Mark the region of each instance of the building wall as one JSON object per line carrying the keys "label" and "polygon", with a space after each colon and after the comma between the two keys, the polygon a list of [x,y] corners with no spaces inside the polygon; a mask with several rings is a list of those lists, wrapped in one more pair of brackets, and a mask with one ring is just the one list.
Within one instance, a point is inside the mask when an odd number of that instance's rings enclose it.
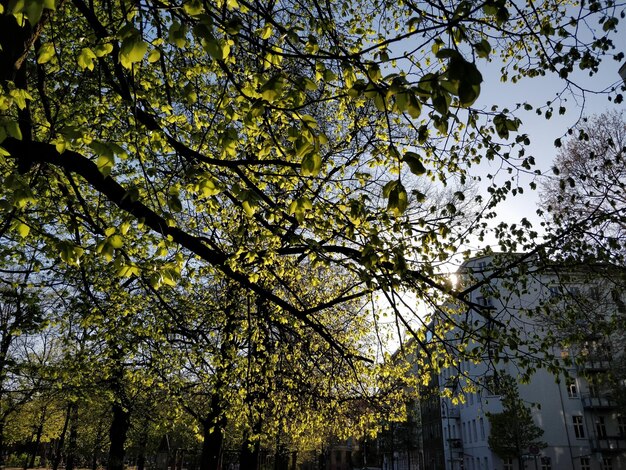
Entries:
{"label": "building wall", "polygon": [[[530,470],[626,470],[626,421],[619,414],[615,403],[600,391],[594,390],[585,376],[591,372],[603,373],[610,364],[607,360],[589,362],[570,369],[571,380],[562,376],[558,380],[545,369],[539,369],[530,377],[530,382],[519,386],[520,397],[531,407],[534,422],[545,431],[542,440],[549,445],[536,455],[528,454],[523,467]],[[445,468],[451,470],[499,470],[518,469],[517,462],[504,462],[487,447],[490,429],[487,413],[496,413],[502,410],[501,398],[481,386],[476,393],[466,393],[464,403],[455,404],[449,399],[441,399],[441,406]],[[522,338],[538,333],[542,335],[546,325],[523,315],[523,310],[538,305],[542,298],[555,294],[551,290],[552,279],[546,275],[531,279],[528,289],[521,295],[510,292],[496,279],[490,283],[493,298],[487,298],[489,289],[473,292],[471,300],[477,304],[488,305],[499,320],[518,329]],[[458,367],[442,370],[439,379],[442,392],[447,388],[475,383],[484,385],[494,366],[485,361],[472,362],[459,358]],[[464,267],[466,271],[480,272],[474,276],[489,275],[489,257],[469,261]],[[501,363],[496,366],[497,370],[518,377],[519,371],[510,363]],[[471,321],[484,321],[488,315],[470,310]],[[573,352],[560,350],[555,344],[552,353],[557,357]]]}

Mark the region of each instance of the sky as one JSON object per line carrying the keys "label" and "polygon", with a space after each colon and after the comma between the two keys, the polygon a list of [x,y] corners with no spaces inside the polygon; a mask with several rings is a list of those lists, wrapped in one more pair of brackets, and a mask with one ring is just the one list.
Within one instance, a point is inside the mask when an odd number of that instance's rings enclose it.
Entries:
{"label": "sky", "polygon": [[[581,115],[589,116],[611,110],[626,111],[626,103],[616,104],[608,100],[607,94],[586,93],[573,96],[566,96],[567,101],[563,103],[567,110],[563,116],[556,113],[557,103],[553,117],[549,120],[533,111],[520,110],[516,115],[524,122],[518,133],[528,134],[531,141],[526,153],[535,157],[536,168],[546,175],[552,175],[553,160],[557,153],[554,143],[555,139],[563,137],[571,126],[575,124]],[[516,104],[524,100],[534,103],[544,104],[552,100],[563,87],[563,81],[554,75],[524,80],[515,84],[500,82],[500,65],[492,62],[488,67],[481,69],[484,81],[481,88],[481,96],[474,106],[479,108],[488,104],[497,103],[502,107],[514,109]],[[536,213],[540,197],[539,191],[531,191],[526,187],[524,193],[515,197],[510,197],[500,205],[498,210],[499,216],[493,223],[502,222],[514,223],[526,216],[536,226],[540,220]],[[592,77],[580,71],[572,75],[573,80],[588,90],[602,91],[622,82],[618,72],[621,64],[625,63],[626,59],[620,63],[608,58],[601,65],[599,72]],[[614,52],[626,52],[626,21],[622,20],[614,40],[618,47]],[[499,164],[483,163],[477,170],[478,176],[493,173]],[[521,175],[521,179],[527,186],[533,178]],[[495,244],[495,239],[491,238],[488,244]],[[482,248],[478,242],[473,248]]]}
{"label": "sky", "polygon": [[[536,163],[536,168],[547,175],[552,175],[553,160],[557,153],[554,143],[555,139],[563,137],[582,115],[589,116],[614,109],[624,111],[626,117],[626,103],[617,105],[608,100],[607,94],[586,93],[566,96],[567,101],[562,103],[568,111],[562,116],[556,110],[560,104],[556,104],[554,114],[549,121],[532,111],[520,110],[516,115],[524,122],[518,133],[528,134],[531,141],[526,154],[534,156]],[[483,61],[478,65],[484,80],[481,86],[481,94],[473,107],[487,110],[496,102],[501,110],[506,107],[514,109],[517,103],[525,101],[540,105],[554,99],[563,87],[563,81],[556,75],[527,79],[514,84],[510,82],[505,83],[501,81],[501,64],[495,60],[488,64]],[[525,190],[523,194],[514,197],[510,196],[497,207],[498,217],[492,221],[494,226],[501,222],[516,223],[525,218],[531,221],[537,230],[541,233],[539,225],[540,219],[536,213],[540,200],[540,191],[532,191],[527,187],[533,177],[520,175]],[[608,56],[602,63],[598,73],[592,77],[588,77],[588,72],[575,71],[569,78],[587,90],[602,91],[621,84],[621,79],[618,73],[620,66],[625,63],[626,59],[618,62]],[[479,191],[485,198],[487,183],[484,178],[487,173],[494,174],[500,162],[484,162],[474,169],[475,175],[483,177]],[[617,47],[614,53],[622,52],[626,53],[626,20],[622,20],[618,27],[618,32],[613,38]],[[492,236],[481,242],[477,241],[469,246],[475,252],[489,245],[497,251],[496,239]],[[411,294],[405,293],[403,298],[410,304],[417,305],[418,316],[422,316],[426,310]],[[449,263],[448,272],[455,272],[459,263]],[[394,350],[398,343],[391,341],[390,350]],[[393,319],[389,318],[390,326],[394,326]],[[507,175],[503,175],[499,181],[503,181]],[[386,302],[381,301],[380,305],[384,306]]]}

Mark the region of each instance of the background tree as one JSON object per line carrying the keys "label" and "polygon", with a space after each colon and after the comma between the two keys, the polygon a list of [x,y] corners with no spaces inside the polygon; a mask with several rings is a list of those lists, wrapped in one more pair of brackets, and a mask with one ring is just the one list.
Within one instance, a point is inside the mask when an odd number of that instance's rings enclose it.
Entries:
{"label": "background tree", "polygon": [[488,440],[488,445],[493,452],[502,458],[513,458],[517,459],[519,470],[524,469],[523,455],[528,452],[529,447],[534,446],[540,449],[548,445],[540,440],[544,431],[534,423],[530,408],[520,399],[516,382],[514,378],[508,375],[499,375],[499,382],[501,401],[504,410],[500,413],[491,413],[487,414],[490,425],[490,432]]}
{"label": "background tree", "polygon": [[563,143],[555,160],[554,176],[543,185],[543,209],[548,217],[550,231],[567,234],[564,238],[567,243],[561,248],[565,257],[571,253],[579,257],[587,256],[599,262],[607,262],[621,266],[625,265],[626,200],[624,196],[626,181],[626,123],[622,112],[611,111],[585,119],[574,131],[573,135]]}

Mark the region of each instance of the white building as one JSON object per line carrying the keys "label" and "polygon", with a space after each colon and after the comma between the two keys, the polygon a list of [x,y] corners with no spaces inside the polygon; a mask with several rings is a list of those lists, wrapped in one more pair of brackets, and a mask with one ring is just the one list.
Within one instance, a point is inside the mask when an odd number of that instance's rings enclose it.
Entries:
{"label": "white building", "polygon": [[[456,364],[441,371],[439,381],[442,392],[459,390],[460,385],[476,384],[474,393],[466,393],[459,404],[448,398],[441,399],[442,430],[445,464],[447,470],[514,470],[519,469],[517,459],[502,460],[490,450],[488,443],[491,430],[487,414],[502,411],[501,397],[494,392],[493,377],[504,372],[519,378],[520,372],[514,361],[505,361],[507,355],[517,356],[517,360],[541,354],[532,344],[554,340],[548,346],[554,357],[568,368],[570,378],[560,377],[560,382],[545,368],[539,368],[531,375],[527,384],[519,385],[519,395],[532,411],[533,420],[544,432],[542,439],[548,447],[525,449],[521,468],[532,470],[612,470],[626,469],[626,416],[620,416],[617,405],[594,377],[602,377],[611,365],[611,354],[601,349],[594,332],[582,332],[578,336],[587,340],[576,346],[570,344],[567,349],[558,345],[559,330],[586,328],[606,302],[599,300],[583,311],[589,317],[584,324],[577,325],[568,320],[566,315],[549,321],[537,308],[546,300],[559,305],[559,296],[566,292],[597,292],[597,285],[576,275],[566,276],[553,272],[527,270],[525,287],[518,289],[492,271],[492,256],[468,260],[460,273],[461,277],[471,276],[475,282],[489,278],[482,288],[467,294],[474,307],[457,312],[459,321],[470,322],[484,337],[471,339],[465,356],[449,348],[457,358]],[[489,350],[489,328],[506,328],[511,339],[504,350]],[[453,345],[460,328],[452,328],[445,334]],[[604,278],[599,284],[606,289]]]}

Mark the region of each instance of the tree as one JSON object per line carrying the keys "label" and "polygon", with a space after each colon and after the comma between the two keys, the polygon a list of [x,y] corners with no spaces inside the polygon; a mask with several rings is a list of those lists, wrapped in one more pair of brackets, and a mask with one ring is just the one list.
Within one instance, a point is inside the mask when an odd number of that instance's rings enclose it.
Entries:
{"label": "tree", "polygon": [[574,135],[564,142],[555,160],[554,177],[546,182],[543,189],[544,200],[543,207],[551,224],[550,230],[567,235],[562,250],[565,256],[575,253],[579,258],[585,256],[599,262],[606,262],[620,266],[625,265],[626,243],[626,201],[624,197],[626,186],[626,123],[622,112],[612,111],[586,119],[575,129]]}
{"label": "tree", "polygon": [[623,294],[626,283],[626,200],[623,195],[626,184],[626,123],[623,112],[611,111],[585,119],[562,145],[555,162],[554,176],[543,185],[544,209],[551,233],[558,234],[564,242],[555,253],[555,258],[567,263],[569,270],[561,269],[562,284],[556,297],[552,299],[545,319],[553,327],[558,340],[579,353],[576,359],[582,362],[597,354],[597,350],[604,349],[604,355],[614,361],[610,371],[587,378],[595,382],[606,381],[614,398],[619,400],[623,395],[625,373],[624,369],[623,332],[626,319],[626,306]]}
{"label": "tree", "polygon": [[[82,294],[87,324],[105,335],[93,362],[108,374],[118,426],[111,465],[123,463],[123,437],[130,426],[126,386],[142,375],[141,366],[124,360],[166,343],[161,327],[170,325],[163,308],[154,319],[141,303],[176,286],[228,280],[255,306],[242,331],[250,334],[245,357],[256,368],[265,356],[280,359],[293,352],[295,341],[311,337],[310,345],[329,347],[344,370],[373,373],[373,384],[394,374],[391,363],[363,345],[362,336],[338,322],[333,312],[367,302],[377,291],[391,300],[397,325],[422,341],[410,315],[401,311],[398,292],[406,290],[435,305],[451,297],[466,305],[479,284],[458,289],[441,278],[441,265],[455,256],[473,233],[480,236],[498,201],[519,189],[513,176],[502,185],[491,185],[491,195],[477,211],[464,211],[468,193],[461,188],[443,201],[424,192],[424,180],[433,185],[467,188],[474,164],[498,158],[507,169],[531,169],[533,160],[523,153],[528,137],[521,133],[517,110],[500,109],[496,103],[480,103],[481,67],[497,56],[503,61],[503,78],[513,81],[555,72],[572,88],[574,66],[594,74],[604,56],[614,53],[610,36],[617,28],[620,3],[595,1],[582,6],[574,19],[561,1],[547,0],[540,5],[493,0],[442,4],[380,0],[330,2],[302,1],[250,2],[246,0],[165,2],[112,0],[45,0],[0,1],[0,236],[9,248],[37,250],[39,265],[63,263],[72,293]],[[241,432],[253,437],[268,405],[267,391],[250,386],[248,399],[253,415]],[[206,363],[212,367],[230,327],[217,314],[207,329],[217,335]],[[355,402],[377,389],[346,383],[343,388]],[[255,370],[269,388],[275,369],[271,363]],[[341,275],[340,288],[323,289],[322,283]],[[587,36],[578,32],[597,19],[600,25]],[[148,331],[140,329],[145,318],[155,327]],[[549,118],[553,103],[538,110]]]}
{"label": "tree", "polygon": [[522,457],[530,447],[545,448],[547,444],[539,440],[545,432],[533,422],[531,411],[520,397],[515,379],[508,375],[499,375],[499,384],[503,409],[502,413],[491,413],[487,414],[490,425],[490,432],[488,440],[488,444],[491,450],[502,458],[517,458],[519,470],[524,468]]}
{"label": "tree", "polygon": [[[7,227],[24,237],[42,237],[66,263],[75,264],[89,252],[96,252],[114,264],[120,276],[146,274],[156,286],[175,281],[185,271],[184,260],[190,255],[283,309],[284,313],[307,324],[339,350],[343,350],[314,318],[315,312],[378,288],[406,288],[424,295],[429,291],[451,292],[435,278],[438,263],[452,256],[469,231],[451,232],[457,211],[453,201],[444,207],[430,206],[419,191],[411,192],[409,173],[444,183],[456,179],[467,182],[469,167],[483,158],[510,160],[510,149],[524,144],[525,136],[510,141],[521,121],[508,110],[481,111],[471,106],[480,95],[480,64],[499,54],[515,74],[507,77],[514,81],[555,71],[567,78],[575,65],[593,73],[613,46],[609,35],[617,26],[615,3],[584,5],[578,20],[570,18],[560,3],[549,1],[540,7],[488,0],[475,5],[461,1],[449,8],[428,3],[371,1],[357,6],[346,1],[322,7],[317,3],[187,2],[183,4],[46,1],[3,3],[1,53],[3,100],[2,163],[6,203],[4,215]],[[361,282],[337,297],[303,305],[289,291],[302,260],[342,266],[357,274]],[[603,28],[588,42],[577,36],[578,22],[588,24],[587,16],[597,15]],[[79,217],[70,235],[57,230],[73,212]],[[236,229],[245,235],[240,245],[232,246],[226,233]],[[401,44],[421,43],[408,53],[396,55],[394,48]],[[266,288],[268,279],[285,285],[281,291]],[[511,183],[498,189],[495,201],[511,190]],[[168,261],[166,254],[180,249],[182,258]],[[529,168],[533,159],[522,156],[518,164]]]}

